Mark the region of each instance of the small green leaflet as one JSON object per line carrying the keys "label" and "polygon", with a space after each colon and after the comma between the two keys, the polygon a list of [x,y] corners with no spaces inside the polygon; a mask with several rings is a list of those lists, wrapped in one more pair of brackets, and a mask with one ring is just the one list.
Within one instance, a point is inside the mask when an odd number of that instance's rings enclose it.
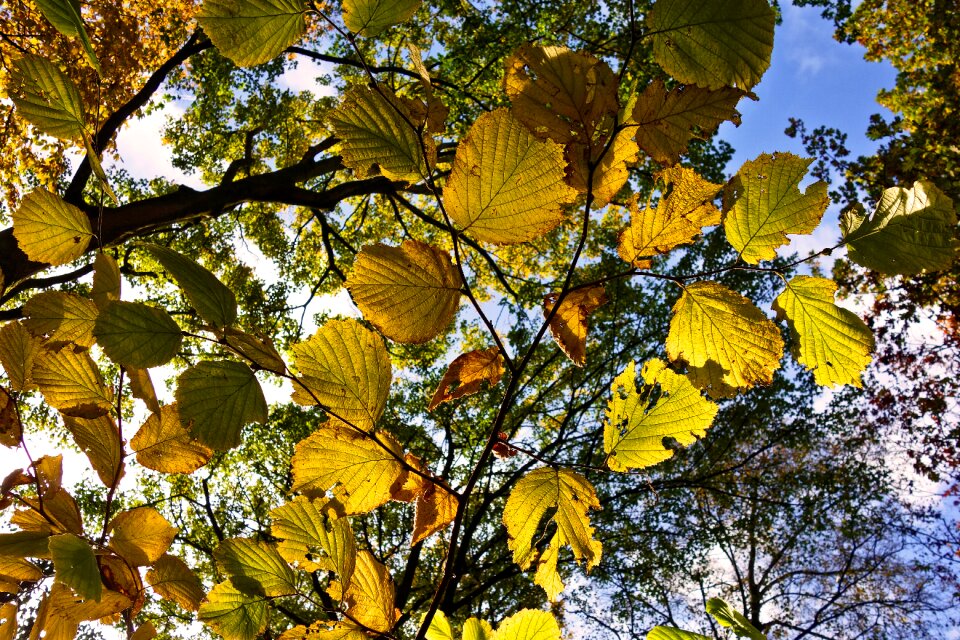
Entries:
{"label": "small green leaflet", "polygon": [[307,9],[304,0],[205,0],[197,16],[198,22],[218,50],[238,66],[249,67],[270,61],[299,40],[307,30],[304,15]]}
{"label": "small green leaflet", "polygon": [[229,361],[203,361],[183,372],[179,377],[176,395],[181,420],[185,424],[191,424],[191,435],[199,441],[215,449],[227,450],[240,444],[242,426],[252,422],[265,422],[268,416],[267,405],[260,385],[250,368],[240,363]]}
{"label": "small green leaflet", "polygon": [[86,250],[93,236],[90,220],[84,212],[63,200],[57,195],[42,188],[38,188],[26,195],[12,216],[13,226],[13,233],[21,249],[31,260],[56,266],[68,263],[80,257]]}
{"label": "small green leaflet", "polygon": [[949,268],[956,259],[958,244],[955,238],[957,215],[952,200],[929,181],[916,181],[911,189],[894,187],[885,190],[872,216],[868,217],[860,210],[846,211],[841,218],[843,241],[848,245],[848,258],[863,266],[887,274],[913,275],[924,271],[935,271]]}
{"label": "small green leaflet", "polygon": [[97,318],[94,333],[100,346],[111,360],[126,367],[147,368],[163,365],[172,359],[178,352],[182,341],[181,329],[165,310],[139,303],[117,301],[109,305]]}
{"label": "small green leaflet", "polygon": [[684,84],[694,84],[710,89],[732,86],[747,90],[757,84],[769,66],[773,44],[775,13],[766,0],[716,0],[709,2],[691,2],[687,0],[657,0],[647,16],[647,25],[652,34],[654,58],[667,73]]}
{"label": "small green leaflet", "polygon": [[149,244],[143,246],[177,282],[194,308],[202,319],[218,327],[230,326],[237,318],[237,303],[233,292],[217,279],[211,272],[185,256],[170,249],[156,245]]}
{"label": "small green leaflet", "polygon": [[709,599],[706,604],[706,611],[715,618],[720,625],[724,627],[730,628],[735,632],[737,636],[747,637],[753,640],[766,640],[766,636],[762,633],[743,615],[739,612],[733,609],[730,604],[720,598],[715,597]]}
{"label": "small green leaflet", "polygon": [[49,537],[49,550],[53,560],[56,580],[72,588],[82,598],[100,601],[103,587],[97,562],[94,552],[89,544],[75,535],[69,533]]}
{"label": "small green leaflet", "polygon": [[297,594],[295,574],[273,546],[252,539],[234,538],[222,541],[215,552],[215,556],[222,571],[229,576],[231,584],[244,594],[272,597]]}
{"label": "small green leaflet", "polygon": [[[608,404],[604,429],[604,450],[608,455],[607,464],[612,470],[625,471],[630,468],[643,468],[670,458],[674,452],[663,445],[664,438],[672,438],[682,445],[688,445],[705,435],[718,410],[717,405],[706,399],[687,377],[669,370],[663,361],[656,359],[644,363],[641,374],[645,386],[643,392],[637,392],[634,362],[629,363],[623,372],[615,378],[611,386],[612,397]],[[660,395],[651,407],[651,401],[657,385]]]}
{"label": "small green leaflet", "polygon": [[816,383],[823,386],[846,385],[861,386],[861,374],[869,363],[874,346],[873,334],[867,325],[855,314],[834,304],[834,296],[838,285],[832,280],[801,275],[793,278],[786,285],[786,289],[774,300],[773,307],[779,318],[787,321],[793,336],[793,352],[798,362],[813,372]]}
{"label": "small green leaflet", "polygon": [[370,37],[376,36],[389,27],[407,21],[414,15],[421,4],[421,0],[344,0],[342,5],[343,9],[343,21],[349,30],[359,35]]}
{"label": "small green leaflet", "polygon": [[75,37],[79,39],[90,66],[103,78],[103,72],[84,26],[80,11],[80,5],[78,0],[34,0],[46,19],[61,33],[68,37]]}
{"label": "small green leaflet", "polygon": [[265,598],[261,596],[248,596],[239,591],[228,581],[224,581],[213,588],[199,608],[198,619],[207,624],[226,640],[255,640],[266,628],[270,608]]}

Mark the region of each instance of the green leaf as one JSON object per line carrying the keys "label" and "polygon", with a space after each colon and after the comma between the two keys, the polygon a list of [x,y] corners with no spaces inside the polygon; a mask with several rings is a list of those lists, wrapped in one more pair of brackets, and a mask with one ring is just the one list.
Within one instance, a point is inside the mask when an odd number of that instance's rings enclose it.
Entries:
{"label": "green leaf", "polygon": [[178,352],[182,342],[181,329],[165,310],[138,303],[117,301],[109,305],[97,318],[94,332],[98,343],[109,358],[124,367],[148,368],[162,365],[170,361]]}
{"label": "green leaf", "polygon": [[723,599],[714,597],[707,600],[706,607],[706,611],[716,619],[721,626],[730,628],[739,636],[751,638],[751,640],[766,640],[766,636],[754,627],[745,616],[735,610]]}
{"label": "green leaf", "polygon": [[41,340],[33,336],[21,322],[9,322],[0,327],[0,361],[7,376],[10,385],[14,391],[24,391],[34,388],[32,373],[35,360],[41,352]]}
{"label": "green leaf", "polygon": [[149,244],[143,246],[176,281],[185,294],[190,303],[203,320],[217,327],[225,327],[230,325],[237,319],[237,306],[236,299],[232,291],[217,279],[215,275],[189,258],[168,248]]}
{"label": "green leaf", "polygon": [[117,425],[111,417],[103,416],[89,420],[64,416],[64,423],[77,445],[87,456],[103,484],[108,487],[113,487],[123,472],[124,465],[123,460],[124,453]]}
{"label": "green leaf", "polygon": [[109,545],[128,563],[134,566],[149,566],[164,555],[178,532],[154,507],[143,506],[119,513],[110,523],[108,529],[111,534]]}
{"label": "green leaf", "polygon": [[742,89],[749,89],[758,83],[769,65],[773,45],[775,13],[766,0],[718,0],[704,3],[685,0],[657,0],[647,16],[647,26],[651,33],[654,59],[668,74],[680,82],[712,89],[735,85]]}
{"label": "green leaf", "polygon": [[366,177],[372,165],[378,165],[382,174],[389,179],[414,183],[426,177],[436,161],[436,149],[434,140],[425,130],[422,135],[414,128],[423,125],[422,119],[414,118],[413,112],[404,101],[384,87],[373,89],[365,87],[354,87],[346,91],[339,106],[328,114],[328,120],[341,144],[340,148],[344,164],[354,170],[358,177]]}
{"label": "green leaf", "polygon": [[46,344],[52,347],[72,343],[80,347],[88,348],[95,344],[93,330],[98,313],[96,305],[90,300],[76,295],[60,291],[44,291],[32,297],[24,306],[24,324],[31,333],[39,337],[47,337]]}
{"label": "green leaf", "polygon": [[43,558],[49,557],[48,543],[50,536],[49,530],[45,531],[19,531],[12,533],[0,533],[0,556],[20,558],[28,557]]}
{"label": "green leaf", "polygon": [[690,445],[705,434],[719,410],[715,404],[704,398],[688,377],[669,370],[664,362],[656,358],[646,362],[640,372],[645,386],[641,392],[637,391],[634,361],[630,363],[611,385],[612,397],[608,404],[604,429],[604,450],[608,454],[607,463],[611,469],[619,471],[650,466],[672,457],[674,450],[664,447],[663,438],[672,438],[682,445]]}
{"label": "green leaf", "polygon": [[845,385],[861,386],[861,374],[872,359],[870,355],[874,348],[874,334],[857,315],[834,304],[834,300],[837,284],[831,280],[807,276],[796,276],[786,284],[786,288],[773,303],[773,308],[781,320],[786,319],[793,336],[793,352],[798,362],[813,372],[815,381],[822,386]]}
{"label": "green leaf", "polygon": [[789,153],[763,154],[743,165],[725,189],[724,206],[727,211],[724,226],[728,240],[746,262],[753,264],[776,257],[776,249],[788,243],[786,234],[808,234],[817,227],[829,202],[826,183],[821,181],[809,186],[805,193],[801,193],[798,186],[812,160],[799,157]]}
{"label": "green leaf", "polygon": [[647,640],[712,640],[711,638],[699,634],[670,627],[656,626],[647,634]]}
{"label": "green leaf", "polygon": [[51,536],[49,540],[49,550],[54,564],[56,581],[71,587],[81,598],[100,601],[103,587],[95,554],[91,546],[85,541],[73,534],[67,533],[59,535]]}
{"label": "green leaf", "polygon": [[390,359],[381,337],[354,320],[330,320],[308,340],[293,347],[295,363],[300,375],[292,397],[295,402],[306,405],[319,405],[329,411],[333,417],[361,429],[371,430],[385,409],[392,376]]}
{"label": "green leaf", "polygon": [[90,418],[106,415],[112,407],[113,395],[105,386],[101,372],[88,353],[84,351],[79,352],[67,347],[56,352],[44,351],[38,355],[33,368],[33,380],[38,385],[48,404],[67,415],[79,417]]}
{"label": "green leaf", "polygon": [[447,252],[422,242],[407,239],[399,248],[378,244],[365,246],[357,257],[351,275],[345,283],[355,303],[367,319],[389,338],[404,343],[422,343],[431,340],[441,333],[455,317],[459,304],[462,281]]}
{"label": "green leaf", "polygon": [[600,504],[593,487],[583,476],[567,469],[541,468],[530,472],[518,481],[509,496],[504,510],[503,521],[509,537],[508,544],[513,553],[513,560],[525,571],[537,555],[533,540],[541,534],[541,521],[548,511],[557,509],[550,519],[558,526],[548,549],[540,559],[535,582],[544,587],[550,599],[555,600],[564,586],[555,567],[560,545],[569,544],[577,561],[586,561],[587,571],[600,561],[602,544],[593,538],[593,528],[589,523],[588,508],[600,509]]}
{"label": "green leaf", "polygon": [[226,640],[255,640],[266,629],[269,611],[268,601],[264,598],[257,596],[249,596],[239,591],[228,581],[224,581],[213,588],[199,608],[198,619],[205,623]]}
{"label": "green leaf", "polygon": [[84,110],[80,94],[68,76],[49,60],[33,55],[27,55],[14,61],[14,67],[10,72],[11,83],[8,87],[9,94],[17,109],[18,115],[44,133],[60,139],[81,142],[86,135]]}
{"label": "green leaf", "polygon": [[297,594],[295,574],[273,546],[252,539],[234,538],[221,541],[214,555],[221,570],[228,575],[233,586],[243,593],[250,595],[262,595],[270,597]]}
{"label": "green leaf", "polygon": [[910,275],[926,271],[944,270],[952,266],[956,259],[958,243],[955,237],[957,216],[952,200],[929,181],[916,181],[911,189],[893,187],[885,190],[872,216],[868,217],[860,210],[845,211],[841,219],[842,238],[848,247],[848,257],[859,265],[884,273]]}
{"label": "green leaf", "polygon": [[56,266],[68,263],[80,257],[86,250],[93,236],[93,231],[88,216],[78,208],[65,202],[57,195],[39,187],[25,196],[12,216],[13,224],[13,233],[21,249],[31,260]]}
{"label": "green leaf", "polygon": [[531,240],[553,229],[566,218],[564,206],[574,201],[576,192],[565,183],[565,161],[562,147],[553,141],[540,141],[506,109],[499,109],[479,116],[466,138],[459,144],[451,174],[444,188],[443,200],[449,215],[459,227],[482,241],[498,244],[511,244]]}
{"label": "green leaf", "polygon": [[252,422],[265,423],[269,414],[263,392],[253,372],[244,364],[228,361],[203,361],[183,372],[178,379],[176,395],[181,421],[191,425],[191,435],[202,443],[219,450],[230,449],[240,444],[242,426]]}
{"label": "green leaf", "polygon": [[355,568],[357,549],[349,519],[341,515],[334,506],[335,502],[324,499],[311,500],[304,496],[298,496],[291,501],[271,511],[272,526],[270,534],[282,541],[278,546],[278,551],[288,562],[300,565],[301,569],[312,571],[319,569],[335,572],[342,585],[349,585]]}
{"label": "green leaf", "polygon": [[770,384],[783,352],[783,343],[778,328],[746,298],[715,282],[705,281],[685,286],[683,294],[674,307],[666,344],[667,353],[671,361],[685,363],[695,386],[705,390],[713,397],[734,395],[738,388],[748,388],[758,383]]}
{"label": "green leaf", "polygon": [[356,34],[369,37],[375,37],[388,27],[405,22],[413,16],[421,4],[421,0],[344,0],[342,6],[344,23],[349,30]]}
{"label": "green leaf", "polygon": [[76,0],[34,0],[45,17],[59,32],[68,37],[75,37],[79,39],[87,59],[91,66],[102,79],[103,72],[84,26],[80,11],[80,3]]}
{"label": "green leaf", "polygon": [[218,50],[237,65],[247,67],[267,62],[281,54],[287,47],[296,43],[307,32],[304,18],[307,8],[304,0],[204,0],[196,19]]}
{"label": "green leaf", "polygon": [[98,252],[94,262],[94,272],[91,296],[97,307],[102,310],[112,302],[120,299],[121,291],[121,275],[116,260],[109,254]]}
{"label": "green leaf", "polygon": [[561,634],[559,626],[554,616],[547,612],[538,610],[523,609],[502,621],[493,636],[493,640],[561,640]]}

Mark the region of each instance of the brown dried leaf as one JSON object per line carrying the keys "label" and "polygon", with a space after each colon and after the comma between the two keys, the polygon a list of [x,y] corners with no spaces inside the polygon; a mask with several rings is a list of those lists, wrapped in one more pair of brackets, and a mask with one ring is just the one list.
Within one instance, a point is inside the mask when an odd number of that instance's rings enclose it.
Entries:
{"label": "brown dried leaf", "polygon": [[[567,356],[578,366],[583,366],[585,362],[585,350],[589,315],[608,300],[603,285],[598,285],[570,291],[561,303],[559,308],[550,321],[550,329],[555,340]],[[548,316],[553,309],[559,294],[551,293],[544,297],[544,317]]]}
{"label": "brown dried leaf", "polygon": [[504,372],[504,360],[497,347],[484,350],[477,350],[460,355],[452,362],[441,380],[428,408],[430,412],[441,404],[458,398],[477,393],[485,380],[492,386],[498,384]]}

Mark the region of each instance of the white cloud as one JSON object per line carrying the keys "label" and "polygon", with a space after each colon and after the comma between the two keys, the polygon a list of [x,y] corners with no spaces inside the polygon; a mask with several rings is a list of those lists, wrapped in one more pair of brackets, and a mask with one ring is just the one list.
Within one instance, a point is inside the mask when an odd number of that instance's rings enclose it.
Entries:
{"label": "white cloud", "polygon": [[318,98],[336,95],[337,91],[334,87],[318,84],[318,77],[332,73],[332,64],[318,62],[304,58],[297,58],[296,67],[287,69],[278,79],[279,86],[295,92],[309,91]]}

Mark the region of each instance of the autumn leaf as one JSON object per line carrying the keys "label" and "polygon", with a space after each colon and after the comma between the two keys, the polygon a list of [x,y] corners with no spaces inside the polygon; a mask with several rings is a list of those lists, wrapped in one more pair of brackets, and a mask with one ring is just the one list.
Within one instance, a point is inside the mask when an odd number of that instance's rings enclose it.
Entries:
{"label": "autumn leaf", "polygon": [[485,381],[492,387],[498,384],[504,372],[504,361],[498,347],[493,347],[485,350],[476,350],[458,356],[449,366],[440,382],[436,391],[428,407],[428,411],[432,411],[441,404],[455,399],[476,393],[480,390]]}
{"label": "autumn leaf", "polygon": [[268,417],[268,411],[262,389],[253,372],[244,364],[231,361],[203,361],[183,372],[178,379],[176,398],[181,421],[185,424],[189,424],[192,437],[213,449],[226,450],[239,445],[241,441],[241,431],[244,425],[254,422],[265,423]]}
{"label": "autumn leaf", "polygon": [[233,586],[243,593],[250,595],[261,595],[271,597],[297,594],[295,574],[277,552],[276,548],[261,541],[244,538],[234,538],[221,541],[214,555],[220,568],[229,578]]}
{"label": "autumn leaf", "polygon": [[[492,640],[561,640],[561,632],[558,624],[554,616],[547,612],[538,610],[523,609],[502,621],[493,635]],[[463,638],[466,640],[466,633]]]}
{"label": "autumn leaf", "polygon": [[139,303],[116,301],[103,310],[97,318],[94,333],[100,346],[109,358],[122,366],[146,369],[165,364],[178,354],[182,341],[182,333],[180,327],[164,309]]}
{"label": "autumn leaf", "polygon": [[629,177],[629,166],[637,161],[638,147],[632,138],[632,132],[627,129],[620,129],[615,135],[613,142],[607,148],[605,139],[590,147],[579,145],[568,145],[566,153],[569,163],[567,174],[569,184],[581,193],[590,194],[592,207],[599,208],[608,204],[619,192]]}
{"label": "autumn leaf", "polygon": [[395,595],[394,585],[388,569],[381,563],[377,561],[369,551],[364,550],[357,553],[355,570],[350,584],[344,592],[344,599],[348,606],[347,613],[350,618],[371,630],[384,633],[389,632],[399,617],[399,611],[394,607]]}
{"label": "autumn leaf", "polygon": [[108,487],[113,487],[123,474],[124,466],[123,457],[124,453],[118,428],[112,417],[104,416],[88,419],[64,416],[64,425],[71,434],[78,447],[86,454],[102,483]]}
{"label": "autumn leaf", "polygon": [[72,0],[34,0],[44,16],[59,32],[68,37],[77,38],[80,42],[88,62],[93,69],[103,78],[103,72],[85,28],[79,10],[79,3]]}
{"label": "autumn leaf", "polygon": [[608,404],[604,429],[604,450],[607,454],[607,464],[612,470],[625,471],[630,468],[644,468],[672,457],[673,450],[664,446],[664,438],[670,438],[682,445],[688,445],[705,435],[718,410],[715,404],[704,398],[688,377],[669,370],[663,361],[655,359],[645,363],[641,371],[643,389],[638,393],[634,361],[630,362],[622,373],[616,377],[611,385],[612,396]]}
{"label": "autumn leaf", "polygon": [[[598,308],[607,302],[608,298],[602,285],[572,289],[564,298],[559,307],[550,319],[549,326],[554,339],[568,357],[578,366],[584,366],[586,359],[585,350],[589,316]],[[553,293],[544,297],[543,313],[545,318],[550,316],[556,304],[559,294]]]}
{"label": "autumn leaf", "polygon": [[151,414],[130,442],[132,448],[136,453],[137,461],[145,467],[165,473],[191,473],[206,464],[210,459],[213,452],[208,446],[193,439],[189,430],[181,420],[177,403],[162,406],[160,414]]}
{"label": "autumn leaf", "polygon": [[78,417],[91,418],[106,415],[113,405],[112,393],[106,388],[101,372],[87,352],[79,351],[66,347],[58,351],[43,350],[36,358],[33,368],[33,380],[39,387],[47,403],[56,408],[66,415]]}
{"label": "autumn leaf", "polygon": [[35,387],[32,377],[35,360],[42,353],[41,340],[33,336],[21,322],[9,322],[0,327],[0,360],[11,388],[15,391],[26,391]]}
{"label": "autumn leaf", "polygon": [[11,447],[16,447],[20,445],[20,440],[22,436],[22,424],[19,417],[16,406],[16,401],[5,388],[0,387],[0,445]]}
{"label": "autumn leaf", "polygon": [[109,546],[128,562],[136,566],[149,566],[159,559],[168,549],[178,531],[154,508],[143,506],[119,513],[110,523],[108,529],[111,534]]}
{"label": "autumn leaf", "polygon": [[647,635],[647,640],[712,640],[709,637],[671,627],[655,626]]}
{"label": "autumn leaf", "polygon": [[12,216],[13,224],[13,233],[22,251],[32,260],[56,266],[68,263],[80,257],[86,250],[93,236],[90,220],[80,209],[63,201],[59,196],[39,187],[26,195]]}
{"label": "autumn leaf", "polygon": [[80,141],[86,136],[85,115],[80,94],[68,76],[61,71],[57,65],[39,56],[27,55],[13,61],[13,68],[10,75],[11,81],[7,88],[11,99],[16,107],[18,115],[44,133],[63,140]]}
{"label": "autumn leaf", "polygon": [[793,351],[797,361],[813,373],[815,381],[822,386],[846,385],[861,386],[861,374],[872,359],[870,355],[874,348],[873,332],[857,315],[836,305],[833,300],[838,285],[831,280],[803,275],[792,278],[786,285],[786,289],[774,301],[773,308],[781,320],[786,320],[793,336]]}
{"label": "autumn leaf", "polygon": [[74,294],[58,291],[46,291],[33,296],[24,306],[24,325],[33,335],[46,338],[46,345],[52,347],[60,346],[71,343],[84,348],[90,348],[94,343],[94,327],[99,312],[92,301]]}
{"label": "autumn leaf", "polygon": [[269,611],[268,601],[263,596],[249,596],[239,591],[228,581],[224,581],[214,587],[200,606],[197,617],[209,626],[226,640],[254,640],[266,629]]}
{"label": "autumn leaf", "polygon": [[414,15],[421,4],[421,0],[343,0],[343,20],[348,29],[356,34],[368,37],[375,37],[389,27],[407,21]]}
{"label": "autumn leaf", "polygon": [[132,605],[130,599],[116,591],[104,590],[99,601],[93,600],[79,600],[66,585],[55,583],[47,594],[42,600],[38,609],[31,634],[31,640],[36,640],[42,637],[45,640],[75,640],[81,622],[95,620],[111,616],[127,609]]}
{"label": "autumn leaf", "polygon": [[304,17],[306,6],[303,0],[204,0],[196,20],[220,52],[239,66],[253,66],[270,61],[303,36],[306,30]]}
{"label": "autumn leaf", "polygon": [[349,585],[354,571],[357,550],[353,532],[348,518],[342,516],[342,504],[322,498],[312,500],[304,496],[298,496],[291,501],[271,511],[272,526],[271,534],[281,541],[278,545],[278,552],[288,562],[299,565],[302,570],[312,571],[321,569],[335,572],[342,585]]}
{"label": "autumn leaf", "polygon": [[424,343],[436,337],[448,326],[455,316],[459,305],[462,280],[448,253],[429,244],[407,239],[398,248],[379,244],[365,246],[358,255],[351,273],[345,284],[357,306],[368,320],[390,339],[407,343]]}
{"label": "autumn leaf", "polygon": [[226,328],[223,332],[223,341],[236,352],[253,363],[254,368],[258,367],[282,376],[286,371],[286,364],[271,340],[267,337],[261,337],[253,335],[231,328]]}
{"label": "autumn leaf", "polygon": [[150,375],[149,370],[132,367],[126,370],[128,380],[131,392],[134,397],[143,401],[146,406],[152,413],[161,414],[161,407]]}
{"label": "autumn leaf", "polygon": [[191,611],[197,611],[205,595],[202,583],[185,562],[179,558],[168,554],[163,554],[146,573],[146,578],[155,592],[163,598],[176,603],[180,606]]}
{"label": "autumn leaf", "polygon": [[100,252],[96,256],[94,263],[94,272],[91,296],[98,309],[102,310],[112,302],[120,299],[122,281],[118,265],[115,259],[108,254]]}

